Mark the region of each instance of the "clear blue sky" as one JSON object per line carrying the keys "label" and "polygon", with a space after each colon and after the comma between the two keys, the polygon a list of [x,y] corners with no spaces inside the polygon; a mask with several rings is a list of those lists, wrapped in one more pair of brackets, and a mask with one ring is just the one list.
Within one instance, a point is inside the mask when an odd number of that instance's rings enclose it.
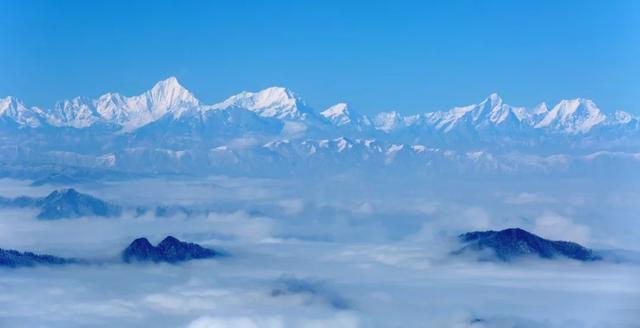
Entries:
{"label": "clear blue sky", "polygon": [[133,95],[148,89],[158,80],[174,75],[202,101],[212,103],[243,90],[255,90],[274,85],[290,87],[319,110],[337,101],[346,101],[363,113],[394,109],[408,114],[477,102],[492,92],[498,92],[508,102],[515,105],[532,105],[541,101],[554,102],[562,98],[581,97],[591,98],[605,110],[623,109],[640,114],[640,1],[271,1],[52,1],[2,1],[0,5],[0,95],[15,95],[30,105],[50,106],[57,100],[79,95],[93,97],[109,91]]}

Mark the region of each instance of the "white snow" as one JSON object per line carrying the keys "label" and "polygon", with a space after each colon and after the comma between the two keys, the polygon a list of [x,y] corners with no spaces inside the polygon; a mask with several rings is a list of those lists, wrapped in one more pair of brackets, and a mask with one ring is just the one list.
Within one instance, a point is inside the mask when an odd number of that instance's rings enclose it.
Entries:
{"label": "white snow", "polygon": [[352,122],[351,115],[349,111],[349,106],[345,103],[339,103],[332,106],[320,113],[324,117],[331,121],[335,126],[340,126],[348,124]]}
{"label": "white snow", "polygon": [[404,145],[400,144],[391,144],[387,150],[387,153],[390,154],[395,153],[404,149]]}
{"label": "white snow", "polygon": [[272,117],[280,119],[296,119],[303,118],[305,103],[290,90],[282,87],[271,87],[258,92],[249,92],[245,91],[239,94],[233,96],[220,103],[212,105],[210,109],[222,109],[243,108],[254,112],[263,117]]}
{"label": "white snow", "polygon": [[43,111],[36,107],[28,108],[18,99],[11,96],[0,99],[0,117],[8,117],[19,125],[22,126],[27,126],[33,128],[39,127],[43,124],[40,119],[44,116]]}
{"label": "white snow", "polygon": [[417,153],[423,153],[428,149],[423,145],[413,145],[411,148]]}
{"label": "white snow", "polygon": [[352,148],[353,145],[347,140],[343,137],[342,137],[335,140],[334,141],[336,144],[338,151],[341,152],[348,148]]}
{"label": "white snow", "polygon": [[571,134],[583,133],[587,132],[596,125],[605,121],[606,117],[591,100],[579,98],[570,100],[562,100],[547,113],[542,120],[535,125],[535,128],[539,128],[552,127]]}
{"label": "white snow", "polygon": [[48,113],[48,121],[52,124],[58,126],[69,126],[77,128],[82,128],[90,126],[97,122],[101,121],[122,126],[124,130],[130,131],[154,121],[170,112],[199,106],[199,102],[190,92],[180,85],[174,76],[155,84],[152,89],[138,96],[128,97],[115,93],[108,93],[94,100],[78,97],[73,99],[60,102]]}
{"label": "white snow", "polygon": [[402,126],[402,117],[399,113],[395,111],[390,112],[384,112],[377,114],[374,118],[374,125],[376,129],[383,131],[388,133]]}

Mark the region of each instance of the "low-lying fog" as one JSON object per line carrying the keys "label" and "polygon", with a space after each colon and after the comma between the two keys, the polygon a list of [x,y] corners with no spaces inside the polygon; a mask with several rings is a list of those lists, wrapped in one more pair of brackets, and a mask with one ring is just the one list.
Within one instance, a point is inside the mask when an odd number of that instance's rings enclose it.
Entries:
{"label": "low-lying fog", "polygon": [[[455,238],[461,232],[519,227],[549,239],[574,241],[590,248],[640,250],[640,185],[635,181],[536,180],[446,181],[372,180],[360,177],[345,176],[328,179],[305,179],[277,180],[223,177],[147,179],[78,185],[72,187],[124,207],[123,216],[116,218],[91,217],[45,221],[36,219],[37,212],[31,209],[0,208],[0,248],[90,259],[96,264],[12,269],[0,268],[0,326],[15,327],[133,326],[200,327],[640,327],[640,265],[631,263],[581,262],[565,260],[529,260],[512,263],[479,262],[463,257],[454,258],[448,254],[457,246]],[[117,260],[120,253],[133,239],[145,236],[155,243],[168,235],[223,251],[227,256],[178,264],[121,264]],[[30,186],[30,181],[1,179],[0,196],[43,196],[63,186]],[[160,205],[193,208],[195,214],[154,217],[152,213],[136,216],[135,207]]]}

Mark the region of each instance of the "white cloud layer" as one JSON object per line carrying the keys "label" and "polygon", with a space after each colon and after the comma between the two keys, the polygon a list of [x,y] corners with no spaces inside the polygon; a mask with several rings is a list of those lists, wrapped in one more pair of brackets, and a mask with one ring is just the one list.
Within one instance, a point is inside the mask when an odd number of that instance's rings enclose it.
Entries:
{"label": "white cloud layer", "polygon": [[[522,227],[547,238],[576,241],[594,247],[640,249],[636,236],[640,228],[635,219],[639,203],[612,199],[613,195],[632,199],[640,193],[608,187],[563,187],[559,181],[527,188],[511,185],[462,183],[448,185],[366,182],[346,176],[326,181],[297,181],[215,177],[203,180],[149,179],[74,186],[119,204],[179,204],[203,210],[202,214],[155,217],[150,213],[137,217],[130,210],[117,219],[87,218],[52,221],[35,220],[36,210],[0,208],[0,247],[106,260],[100,264],[50,268],[0,269],[0,326],[15,327],[157,326],[162,327],[586,327],[634,327],[640,319],[640,266],[627,264],[526,261],[516,265],[471,262],[466,259],[451,259],[447,254],[456,247],[455,236],[465,231]],[[176,265],[124,265],[116,262],[119,252],[134,238],[145,236],[156,242],[168,234],[227,252],[231,256]],[[53,186],[29,187],[28,182],[0,179],[1,196],[48,194]]]}

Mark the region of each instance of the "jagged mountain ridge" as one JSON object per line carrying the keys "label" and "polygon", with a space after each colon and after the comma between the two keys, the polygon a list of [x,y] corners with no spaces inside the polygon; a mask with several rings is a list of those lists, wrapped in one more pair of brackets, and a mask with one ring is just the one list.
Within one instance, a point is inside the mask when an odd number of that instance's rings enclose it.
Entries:
{"label": "jagged mountain ridge", "polygon": [[549,110],[544,103],[530,109],[508,105],[495,93],[477,104],[440,111],[405,116],[395,112],[383,112],[370,117],[356,113],[345,103],[339,103],[321,112],[317,112],[306,104],[300,97],[290,90],[282,87],[271,87],[258,92],[242,92],[216,104],[204,105],[179,83],[174,76],[154,84],[152,89],[137,96],[127,97],[117,93],[108,93],[95,99],[79,97],[59,102],[49,109],[29,108],[19,100],[9,96],[0,100],[0,117],[24,128],[37,128],[47,125],[58,127],[86,128],[100,123],[114,125],[126,131],[132,131],[168,116],[177,120],[188,111],[203,116],[209,111],[246,110],[262,118],[269,118],[286,121],[312,121],[334,127],[357,126],[360,131],[367,128],[388,133],[396,130],[419,127],[447,133],[471,125],[477,130],[522,124],[530,128],[573,134],[586,133],[599,125],[623,125],[632,121],[637,122],[638,118],[628,113],[622,112],[606,115],[590,100],[581,98],[561,101]]}

